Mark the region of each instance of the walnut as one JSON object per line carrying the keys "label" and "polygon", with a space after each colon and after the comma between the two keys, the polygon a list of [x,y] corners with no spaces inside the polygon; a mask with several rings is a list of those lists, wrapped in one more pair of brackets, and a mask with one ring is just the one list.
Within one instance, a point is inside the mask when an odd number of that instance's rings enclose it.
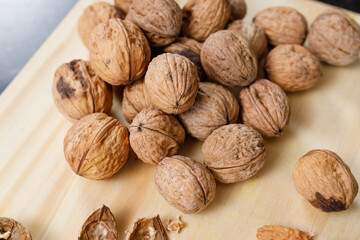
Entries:
{"label": "walnut", "polygon": [[149,45],[145,36],[137,26],[131,22],[119,19],[110,19],[110,20],[95,27],[91,33],[89,49],[90,53],[90,58],[92,65],[100,77],[112,85],[126,85],[132,81],[140,79],[145,73],[149,62],[150,62],[151,52]]}
{"label": "walnut", "polygon": [[293,172],[293,182],[298,192],[315,207],[320,209],[325,212],[339,211],[347,209],[352,203],[358,192],[358,184],[351,171],[349,168],[336,153],[328,150],[312,150],[302,157],[298,161]]}
{"label": "walnut", "polygon": [[32,240],[32,238],[30,232],[21,224],[15,220],[10,218],[8,218],[0,217],[0,239],[9,240]]}
{"label": "walnut", "polygon": [[223,29],[230,18],[231,14],[231,8],[230,4],[228,0],[188,0],[183,9],[183,19],[182,32],[185,36],[193,38],[199,41],[205,41],[211,34]]}
{"label": "walnut", "polygon": [[169,114],[179,114],[186,111],[194,104],[199,86],[199,79],[195,65],[187,58],[178,54],[165,53],[153,59],[149,65],[145,78],[145,84],[150,94],[152,103],[158,108]]}
{"label": "walnut", "polygon": [[151,46],[156,47],[162,47],[168,45],[176,39],[180,33],[182,21],[182,14],[181,9],[175,0],[134,0],[130,8],[126,19],[131,21],[138,25],[142,29],[149,40]]}
{"label": "walnut", "polygon": [[129,147],[128,133],[127,128],[123,126],[115,119],[103,113],[95,113],[86,116],[75,123],[69,130],[64,140],[64,151],[65,157],[70,166],[75,173],[88,179],[99,180],[109,178],[121,169],[128,157]]}
{"label": "walnut", "polygon": [[202,152],[205,158],[205,164],[211,171],[217,180],[223,183],[231,183],[243,181],[255,175],[263,166],[266,158],[264,142],[262,136],[251,127],[241,124],[229,124],[214,130],[205,141],[202,147]]}
{"label": "walnut", "polygon": [[288,228],[280,225],[267,225],[258,229],[257,232],[256,236],[258,240],[308,240],[312,240],[313,238],[307,233],[297,229]]}
{"label": "walnut", "polygon": [[252,127],[264,136],[267,137],[276,137],[281,136],[288,125],[290,117],[290,111],[289,100],[285,92],[276,84],[265,79],[257,81],[248,87],[241,90],[240,95],[240,99],[243,123]]}
{"label": "walnut", "polygon": [[157,167],[155,173],[155,183],[158,190],[168,203],[182,212],[187,213],[194,213],[199,212],[209,205],[213,200],[215,196],[216,185],[214,177],[208,169],[204,165],[193,160],[187,157],[177,155],[175,156],[164,158]]}
{"label": "walnut", "polygon": [[61,113],[70,120],[74,122],[87,115],[96,112],[101,112],[108,113],[112,106],[112,90],[111,86],[104,82],[94,71],[89,62],[81,60],[74,60],[69,63],[63,64],[56,70],[52,88],[52,93],[55,104]]}
{"label": "walnut", "polygon": [[229,90],[215,83],[201,82],[195,103],[189,110],[179,115],[180,120],[189,134],[201,141],[203,141],[210,135],[212,131],[224,125],[237,122],[239,111],[239,105],[237,100]]}
{"label": "walnut", "polygon": [[132,231],[128,233],[126,240],[143,240],[147,239],[152,240],[168,240],[168,238],[166,232],[159,216],[158,214],[156,217],[150,218],[143,218],[139,219],[134,223]]}
{"label": "walnut", "polygon": [[226,86],[235,87],[242,87],[250,84],[255,79],[257,72],[257,59],[249,44],[244,38],[235,36],[230,30],[223,30],[213,34],[207,39],[203,45],[201,53],[201,62],[205,72],[210,79]]}
{"label": "walnut", "polygon": [[130,6],[131,5],[133,0],[114,0],[115,6],[119,8],[120,10],[126,14],[128,13]]}
{"label": "walnut", "polygon": [[246,0],[230,0],[231,10],[231,18],[234,19],[243,19],[245,16],[247,11],[247,7],[245,1]]}
{"label": "walnut", "polygon": [[299,45],[293,44],[286,44],[284,45],[280,45],[271,50],[267,56],[265,64],[265,69],[268,79],[278,84],[284,90],[288,92],[296,92],[312,88],[317,84],[322,76],[320,61],[310,52],[305,48]]}
{"label": "walnut", "polygon": [[341,66],[351,64],[357,60],[360,52],[360,25],[342,10],[333,8],[326,11],[319,15],[311,25],[307,40],[308,47],[320,60],[332,65]]}
{"label": "walnut", "polygon": [[298,44],[302,45],[305,39],[307,31],[307,23],[305,17],[301,13],[294,9],[289,7],[271,7],[261,11],[255,16],[254,21],[257,25],[264,29],[267,36],[270,44],[276,46],[282,44]]}

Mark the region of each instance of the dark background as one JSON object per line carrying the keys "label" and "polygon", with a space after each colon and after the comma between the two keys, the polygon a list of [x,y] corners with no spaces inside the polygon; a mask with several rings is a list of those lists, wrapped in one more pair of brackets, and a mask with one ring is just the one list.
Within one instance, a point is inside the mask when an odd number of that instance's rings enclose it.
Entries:
{"label": "dark background", "polygon": [[[75,4],[77,0],[0,0],[0,77],[0,94],[42,44]],[[324,2],[345,8],[353,11],[360,12],[360,0],[321,0]]]}

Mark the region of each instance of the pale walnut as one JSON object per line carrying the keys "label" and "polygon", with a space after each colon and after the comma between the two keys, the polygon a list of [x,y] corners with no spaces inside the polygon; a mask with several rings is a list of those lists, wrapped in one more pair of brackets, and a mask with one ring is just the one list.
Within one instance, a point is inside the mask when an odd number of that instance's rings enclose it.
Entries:
{"label": "pale walnut", "polygon": [[302,157],[298,161],[293,172],[293,182],[298,192],[310,203],[316,208],[318,208],[325,212],[341,211],[350,207],[358,192],[358,184],[350,169],[335,152],[327,150],[312,150]]}
{"label": "pale walnut", "polygon": [[64,140],[64,152],[66,160],[74,172],[79,175],[89,179],[98,180],[109,178],[121,169],[127,160],[128,156],[129,148],[128,132],[126,127],[122,126],[118,120],[103,113],[95,113],[86,116],[75,123],[69,130]]}
{"label": "pale walnut", "polygon": [[297,229],[288,228],[280,225],[267,225],[258,229],[257,232],[256,236],[258,240],[312,240],[313,238],[307,233]]}
{"label": "pale walnut", "polygon": [[119,8],[120,10],[126,14],[128,13],[131,3],[132,5],[133,0],[114,0],[115,6]]}
{"label": "pale walnut", "polygon": [[140,29],[136,25],[131,22],[118,19],[110,19],[110,20],[99,25],[94,28],[91,34],[89,47],[90,55],[90,59],[93,67],[101,78],[105,81],[113,85],[126,85],[133,81],[140,79],[145,73],[149,62],[150,62],[151,52],[147,39]]}
{"label": "pale walnut", "polygon": [[231,8],[230,4],[228,0],[188,0],[183,9],[183,18],[182,33],[186,36],[195,39],[199,41],[205,41],[211,34],[223,29],[227,23],[230,18],[231,14]]}
{"label": "pale walnut", "polygon": [[212,131],[224,125],[237,122],[239,111],[239,105],[237,100],[229,90],[218,84],[206,82],[201,82],[195,103],[189,110],[179,115],[180,120],[189,134],[201,141],[203,141],[210,135]]}
{"label": "pale walnut", "polygon": [[243,19],[245,16],[247,11],[247,7],[245,1],[246,0],[230,0],[231,10],[231,18],[234,19]]}
{"label": "pale walnut", "polygon": [[149,65],[148,70],[145,76],[145,84],[150,94],[152,103],[158,108],[169,114],[179,114],[186,111],[194,104],[199,86],[199,79],[195,65],[187,58],[178,54],[165,53],[153,59]]}
{"label": "pale walnut", "polygon": [[133,228],[129,233],[126,238],[126,240],[148,240],[146,239],[153,240],[168,240],[168,238],[164,227],[162,223],[159,215],[155,216],[157,217],[149,218],[143,218],[139,219],[134,223]]}
{"label": "pale walnut", "polygon": [[264,67],[268,78],[279,85],[285,92],[295,92],[309,89],[317,85],[322,76],[321,66],[319,60],[310,52],[305,48],[299,45],[284,44],[276,47],[270,51],[266,58],[265,67]]}
{"label": "pale walnut", "polygon": [[208,206],[213,200],[215,196],[216,184],[214,177],[208,169],[204,165],[193,160],[187,157],[176,155],[177,156],[168,157],[161,161],[157,167],[155,173],[155,183],[158,191],[168,203],[182,212],[187,214],[199,212]]}
{"label": "pale walnut", "polygon": [[0,239],[9,240],[32,240],[32,238],[30,232],[21,224],[15,220],[10,218],[8,218],[0,217]]}
{"label": "pale walnut", "polygon": [[263,166],[266,158],[264,141],[260,133],[259,133],[250,127],[242,124],[229,124],[214,130],[205,141],[202,147],[202,152],[205,158],[205,164],[211,171],[217,180],[223,183],[233,183],[246,180],[256,174]]}
{"label": "pale walnut", "polygon": [[302,45],[306,37],[307,31],[307,22],[305,18],[301,13],[294,9],[289,7],[271,7],[261,11],[256,15],[254,19],[254,23],[263,28],[268,38],[270,45],[276,46],[282,44],[297,44]]}
{"label": "pale walnut", "polygon": [[201,62],[205,72],[210,79],[226,86],[235,87],[243,87],[252,83],[256,77],[257,71],[257,59],[250,45],[244,38],[235,36],[230,30],[222,30],[211,35],[204,43],[201,52]]}
{"label": "pale walnut", "polygon": [[360,52],[360,25],[344,11],[334,8],[326,11],[319,15],[311,25],[307,40],[308,47],[320,60],[332,65],[341,66],[349,65],[357,60]]}
{"label": "pale walnut", "polygon": [[265,137],[277,137],[283,134],[288,125],[290,117],[290,109],[289,100],[285,92],[276,84],[266,79],[262,79],[257,81],[248,87],[241,90],[240,94],[240,98],[242,117],[244,124],[252,127]]}

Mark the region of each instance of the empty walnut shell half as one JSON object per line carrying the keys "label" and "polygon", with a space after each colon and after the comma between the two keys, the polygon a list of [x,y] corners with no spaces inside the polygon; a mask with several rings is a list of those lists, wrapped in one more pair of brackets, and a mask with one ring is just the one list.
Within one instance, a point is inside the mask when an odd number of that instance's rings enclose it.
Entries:
{"label": "empty walnut shell half", "polygon": [[255,79],[257,72],[257,59],[248,42],[244,38],[235,36],[230,30],[222,30],[211,35],[205,42],[202,47],[201,56],[201,62],[207,76],[211,79],[223,85],[233,87],[242,87],[250,84]]}
{"label": "empty walnut shell half", "polygon": [[214,177],[208,169],[204,165],[193,160],[187,157],[176,155],[177,156],[168,157],[161,161],[157,167],[155,173],[155,183],[158,191],[170,205],[185,213],[194,213],[199,212],[209,205],[213,200],[215,196],[216,185]]}
{"label": "empty walnut shell half", "polygon": [[99,180],[109,178],[121,169],[127,160],[128,156],[129,148],[128,132],[126,127],[122,126],[119,121],[114,118],[102,113],[94,113],[83,118],[76,122],[69,130],[64,140],[64,151],[65,157],[70,166],[75,173],[88,179]]}
{"label": "empty walnut shell half", "polygon": [[133,23],[128,21],[124,21],[120,19],[110,19],[110,20],[99,25],[94,28],[91,34],[89,48],[91,64],[101,78],[112,85],[125,85],[133,81],[140,79],[145,73],[149,62],[150,62],[151,52],[147,39],[140,29]]}
{"label": "empty walnut shell half", "polygon": [[257,232],[256,236],[258,240],[312,240],[313,238],[307,233],[297,229],[288,228],[280,225],[267,225],[258,229]]}
{"label": "empty walnut shell half", "polygon": [[267,137],[276,137],[281,136],[288,125],[290,117],[290,110],[289,99],[283,90],[277,85],[266,79],[262,79],[257,81],[248,87],[241,90],[240,94],[240,98],[242,117],[244,124],[252,127],[264,136]]}
{"label": "empty walnut shell half", "polygon": [[276,47],[270,51],[266,58],[265,69],[267,76],[270,80],[276,83],[285,91],[290,92],[294,92],[306,90],[316,86],[322,76],[321,66],[317,57],[315,56],[305,48],[299,45],[293,44],[284,44]]}
{"label": "empty walnut shell half", "polygon": [[136,154],[143,162],[155,165],[168,156],[172,156],[178,152],[180,145],[184,142],[185,136],[185,131],[179,122],[172,116],[165,113],[158,109],[144,109],[134,119],[129,129],[130,133],[130,145]]}
{"label": "empty walnut shell half", "polygon": [[115,0],[114,2],[116,7],[120,9],[120,10],[126,14],[128,13],[131,3],[132,5],[133,0]]}
{"label": "empty walnut shell half", "polygon": [[237,100],[229,90],[218,84],[206,82],[201,82],[195,103],[189,110],[179,115],[180,120],[189,134],[201,141],[203,141],[210,135],[212,131],[224,125],[237,122],[239,111],[239,105]]}
{"label": "empty walnut shell half", "polygon": [[118,234],[117,230],[116,221],[111,211],[107,206],[103,205],[102,207],[95,210],[87,219],[83,225],[79,236],[79,240],[93,240],[97,239],[112,240],[118,240]]}
{"label": "empty walnut shell half", "polygon": [[149,65],[148,70],[145,76],[145,83],[150,94],[152,103],[158,108],[169,114],[179,114],[186,111],[194,104],[199,85],[199,79],[195,65],[187,58],[177,54],[165,53],[153,59]]}
{"label": "empty walnut shell half", "polygon": [[312,150],[302,157],[298,161],[293,172],[293,182],[298,192],[315,207],[320,209],[325,212],[341,211],[350,207],[358,192],[358,184],[350,169],[337,154],[329,150]]}
{"label": "empty walnut shell half", "polygon": [[358,23],[342,10],[333,8],[326,11],[319,15],[311,25],[307,40],[308,47],[320,60],[332,65],[341,66],[351,64],[357,60],[360,52],[360,27]]}
{"label": "empty walnut shell half", "polygon": [[100,112],[108,113],[111,109],[112,105],[112,89],[110,85],[105,82],[96,74],[94,69],[91,67],[90,62],[79,60],[74,60],[69,63],[63,64],[56,70],[52,88],[52,93],[55,104],[61,113],[70,120],[74,122],[91,113]]}
{"label": "empty walnut shell half", "polygon": [[30,232],[21,224],[15,220],[10,218],[8,218],[0,217],[0,239],[13,240],[32,240],[32,238]]}
{"label": "empty walnut shell half", "polygon": [[164,227],[162,223],[159,215],[155,216],[157,217],[149,218],[143,218],[139,219],[134,223],[133,228],[127,237],[126,240],[143,240],[147,239],[152,240],[167,240],[168,238]]}
{"label": "empty walnut shell half", "polygon": [[271,7],[261,11],[256,15],[254,19],[254,23],[264,29],[269,41],[270,45],[276,46],[280,44],[297,44],[302,45],[306,37],[307,31],[307,22],[305,18],[301,13],[294,9],[289,7]]}
{"label": "empty walnut shell half", "polygon": [[231,18],[234,19],[243,19],[245,16],[247,11],[247,7],[245,1],[246,0],[230,0],[231,10]]}
{"label": "empty walnut shell half", "polygon": [[250,127],[242,124],[229,124],[214,130],[205,141],[202,147],[202,152],[205,158],[205,164],[211,171],[217,180],[223,183],[233,183],[245,180],[255,175],[263,166],[266,158],[264,142],[261,134]]}

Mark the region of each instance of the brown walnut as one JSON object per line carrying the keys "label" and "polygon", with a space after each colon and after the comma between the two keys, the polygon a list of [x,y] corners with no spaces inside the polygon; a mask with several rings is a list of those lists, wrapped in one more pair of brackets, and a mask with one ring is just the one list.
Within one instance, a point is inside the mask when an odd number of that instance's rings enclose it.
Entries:
{"label": "brown walnut", "polygon": [[230,0],[231,10],[231,18],[234,19],[243,19],[245,16],[247,11],[247,7],[245,1],[246,0]]}
{"label": "brown walnut", "polygon": [[256,236],[258,240],[312,240],[313,238],[307,233],[297,229],[288,228],[280,225],[267,225],[258,229],[257,232]]}
{"label": "brown walnut", "polygon": [[133,0],[116,0],[114,1],[116,8],[117,6],[120,10],[126,14],[128,13],[131,3],[132,5]]}
{"label": "brown walnut", "polygon": [[15,220],[10,218],[8,218],[0,217],[0,239],[9,240],[32,240],[32,238],[30,232],[21,224]]}
{"label": "brown walnut", "polygon": [[162,223],[159,215],[155,216],[157,217],[149,218],[143,218],[139,219],[134,223],[133,228],[127,237],[126,240],[148,240],[146,239],[153,240],[168,240],[168,238],[164,227]]}

